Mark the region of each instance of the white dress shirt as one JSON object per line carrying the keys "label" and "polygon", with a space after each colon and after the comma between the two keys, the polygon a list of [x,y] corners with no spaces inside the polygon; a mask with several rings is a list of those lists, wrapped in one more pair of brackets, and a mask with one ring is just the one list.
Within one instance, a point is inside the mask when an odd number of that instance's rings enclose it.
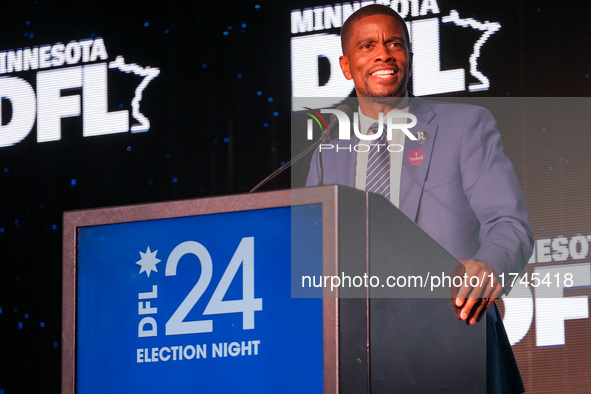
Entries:
{"label": "white dress shirt", "polygon": [[[392,132],[392,139],[387,139],[390,146],[390,201],[397,207],[399,207],[401,173],[404,153],[403,150],[405,139],[405,135],[403,131],[394,129]],[[356,161],[356,168],[355,187],[360,190],[365,190],[366,184],[366,177],[369,153],[369,147],[372,141],[359,139],[359,146],[365,145],[368,148],[359,148],[357,152]],[[360,134],[368,135],[370,126],[378,121],[363,114],[360,107],[358,110],[360,123],[359,130]],[[401,109],[396,109],[389,112],[408,112],[408,107]],[[386,118],[386,114],[384,114],[384,123]],[[385,125],[383,132],[386,132]]]}

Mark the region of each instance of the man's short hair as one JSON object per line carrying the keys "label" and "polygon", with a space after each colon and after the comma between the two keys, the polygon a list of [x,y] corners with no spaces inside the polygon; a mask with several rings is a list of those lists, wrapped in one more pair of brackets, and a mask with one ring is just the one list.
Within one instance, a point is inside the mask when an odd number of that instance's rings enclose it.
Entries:
{"label": "man's short hair", "polygon": [[368,6],[362,7],[356,11],[346,20],[341,28],[341,45],[343,53],[345,55],[350,40],[353,33],[353,24],[362,18],[374,15],[384,15],[391,16],[398,20],[402,24],[405,37],[409,52],[411,52],[411,45],[408,28],[403,18],[395,11],[391,8],[387,6],[379,4],[373,4]]}

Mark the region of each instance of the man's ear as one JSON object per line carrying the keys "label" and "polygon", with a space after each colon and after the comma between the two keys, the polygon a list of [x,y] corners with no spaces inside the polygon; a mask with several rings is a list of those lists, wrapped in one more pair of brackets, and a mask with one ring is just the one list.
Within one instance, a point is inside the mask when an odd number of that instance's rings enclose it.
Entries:
{"label": "man's ear", "polygon": [[409,62],[408,60],[409,66],[409,71],[408,76],[409,74],[409,79],[412,78],[413,64],[413,52],[409,52]]}
{"label": "man's ear", "polygon": [[347,55],[343,55],[339,57],[339,63],[344,76],[347,80],[351,80],[352,76],[350,71],[349,60]]}

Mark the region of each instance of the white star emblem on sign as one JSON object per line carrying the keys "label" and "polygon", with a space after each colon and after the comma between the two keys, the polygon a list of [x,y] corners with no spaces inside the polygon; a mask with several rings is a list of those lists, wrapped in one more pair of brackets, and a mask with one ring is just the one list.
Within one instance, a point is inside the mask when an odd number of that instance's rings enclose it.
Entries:
{"label": "white star emblem on sign", "polygon": [[156,250],[153,252],[150,251],[150,247],[148,245],[146,253],[140,252],[141,259],[135,263],[141,266],[140,273],[145,272],[149,278],[151,271],[158,272],[156,266],[161,260],[155,257],[158,250]]}

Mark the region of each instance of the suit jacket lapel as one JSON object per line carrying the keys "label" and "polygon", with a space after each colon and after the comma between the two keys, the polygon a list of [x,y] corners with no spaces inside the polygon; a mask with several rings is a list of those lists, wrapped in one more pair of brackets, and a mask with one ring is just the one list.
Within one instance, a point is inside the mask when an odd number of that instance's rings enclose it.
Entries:
{"label": "suit jacket lapel", "polygon": [[333,164],[333,169],[328,169],[333,171],[336,175],[336,183],[355,188],[356,160],[357,154],[353,147],[358,144],[359,140],[354,134],[350,140],[338,140],[333,142],[335,148],[330,151],[332,156]]}
{"label": "suit jacket lapel", "polygon": [[[412,96],[410,105],[409,112],[417,117],[417,125],[409,130],[416,136],[418,131],[423,129],[427,134],[427,140],[422,144],[407,138],[404,145],[404,154],[402,167],[400,193],[400,210],[407,216],[416,222],[418,218],[418,213],[424,185],[428,172],[435,139],[438,127],[433,120],[436,115],[431,108],[429,104],[418,98]],[[412,164],[409,156],[416,158]],[[423,160],[419,160],[422,154]]]}

